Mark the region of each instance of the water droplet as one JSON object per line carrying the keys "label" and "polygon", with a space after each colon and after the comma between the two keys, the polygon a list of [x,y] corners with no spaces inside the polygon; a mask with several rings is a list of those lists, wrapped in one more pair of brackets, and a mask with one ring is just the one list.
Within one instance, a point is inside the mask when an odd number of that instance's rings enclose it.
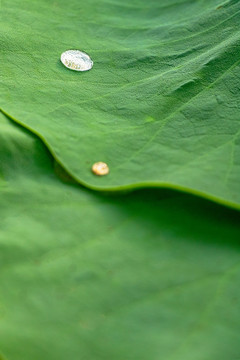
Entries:
{"label": "water droplet", "polygon": [[77,50],[68,50],[61,54],[61,61],[63,65],[72,70],[79,71],[85,71],[90,70],[93,66],[93,62],[89,56],[85,53],[81,51]]}
{"label": "water droplet", "polygon": [[109,172],[109,168],[107,164],[103,162],[99,162],[95,163],[92,167],[92,172],[96,175],[102,176],[103,175],[107,175]]}

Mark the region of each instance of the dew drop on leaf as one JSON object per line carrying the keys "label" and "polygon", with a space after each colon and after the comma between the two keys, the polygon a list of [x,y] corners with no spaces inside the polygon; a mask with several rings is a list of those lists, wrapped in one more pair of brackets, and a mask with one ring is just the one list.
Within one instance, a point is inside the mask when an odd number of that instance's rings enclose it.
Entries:
{"label": "dew drop on leaf", "polygon": [[72,70],[79,71],[85,71],[90,70],[93,66],[93,62],[88,54],[79,50],[67,50],[61,54],[61,61],[63,65]]}
{"label": "dew drop on leaf", "polygon": [[92,172],[96,175],[102,176],[103,175],[107,175],[109,172],[109,168],[107,164],[103,162],[99,162],[95,163],[92,167]]}

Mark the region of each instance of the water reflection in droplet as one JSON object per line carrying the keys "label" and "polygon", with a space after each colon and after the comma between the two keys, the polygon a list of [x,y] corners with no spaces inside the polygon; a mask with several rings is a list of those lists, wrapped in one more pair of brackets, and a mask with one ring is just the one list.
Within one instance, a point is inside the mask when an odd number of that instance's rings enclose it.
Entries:
{"label": "water reflection in droplet", "polygon": [[84,52],[77,50],[68,50],[61,54],[61,62],[68,68],[72,70],[79,71],[86,71],[90,70],[93,66],[93,62],[89,56]]}

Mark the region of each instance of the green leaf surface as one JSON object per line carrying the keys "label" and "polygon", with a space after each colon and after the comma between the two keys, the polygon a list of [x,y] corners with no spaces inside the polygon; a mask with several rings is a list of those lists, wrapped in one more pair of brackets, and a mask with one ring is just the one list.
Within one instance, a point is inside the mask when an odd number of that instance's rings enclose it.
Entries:
{"label": "green leaf surface", "polygon": [[[5,360],[157,360],[238,360],[240,351],[239,333],[240,261],[240,236],[239,213],[192,196],[174,192],[143,190],[123,196],[106,196],[59,179],[54,172],[53,159],[39,139],[0,116],[0,219],[0,349]],[[62,169],[61,179],[67,179]]]}
{"label": "green leaf surface", "polygon": [[[2,0],[3,18],[1,22],[2,34],[2,77],[1,106],[14,120],[28,128],[42,138],[56,158],[75,179],[91,188],[113,190],[151,186],[176,188],[204,196],[240,209],[240,87],[239,83],[240,69],[240,2],[235,0],[223,2],[216,0],[163,0],[159,1],[127,0],[78,0],[62,1]],[[94,66],[91,71],[80,73],[68,70],[60,62],[60,54],[67,49],[79,49],[87,52],[93,58]],[[91,174],[91,165],[97,161],[106,161],[110,168],[110,175],[100,178]]]}

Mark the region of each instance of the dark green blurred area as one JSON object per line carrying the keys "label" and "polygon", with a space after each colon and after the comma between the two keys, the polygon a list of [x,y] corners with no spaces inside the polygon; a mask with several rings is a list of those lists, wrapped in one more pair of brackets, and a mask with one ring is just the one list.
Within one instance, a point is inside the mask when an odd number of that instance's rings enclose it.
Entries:
{"label": "dark green blurred area", "polygon": [[143,190],[132,193],[112,196],[89,191],[56,175],[52,158],[40,140],[1,116],[0,129],[1,174],[0,215],[1,219],[0,242],[0,347],[7,360],[63,360],[67,358],[92,360],[133,359],[167,359],[186,360],[190,359],[213,360],[236,359],[240,351],[239,340],[239,264],[240,236],[239,213],[199,198],[171,191],[157,190]]}

